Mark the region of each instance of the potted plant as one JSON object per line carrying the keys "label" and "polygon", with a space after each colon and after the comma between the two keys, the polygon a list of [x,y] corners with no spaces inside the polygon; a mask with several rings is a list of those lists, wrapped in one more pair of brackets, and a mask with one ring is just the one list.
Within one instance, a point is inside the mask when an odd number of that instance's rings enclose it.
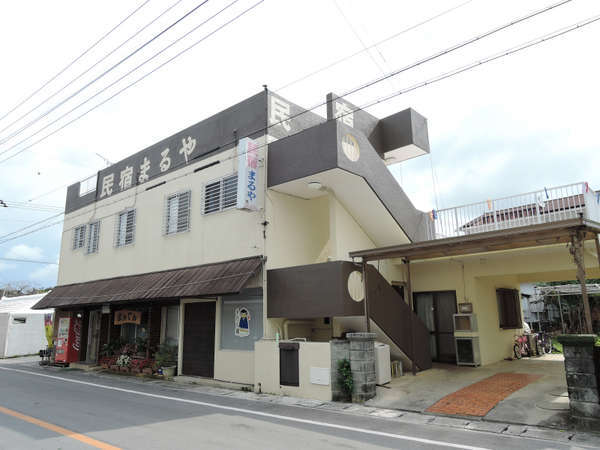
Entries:
{"label": "potted plant", "polygon": [[158,349],[155,353],[155,366],[162,374],[166,378],[174,377],[177,366],[178,348],[179,347],[166,344],[161,344]]}
{"label": "potted plant", "polygon": [[131,363],[131,357],[124,353],[120,355],[116,361],[116,364],[121,372],[129,372]]}

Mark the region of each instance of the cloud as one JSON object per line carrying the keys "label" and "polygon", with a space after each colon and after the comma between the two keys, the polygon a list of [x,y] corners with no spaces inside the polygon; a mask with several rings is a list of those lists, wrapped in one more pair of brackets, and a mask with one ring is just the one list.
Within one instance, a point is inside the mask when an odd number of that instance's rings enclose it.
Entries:
{"label": "cloud", "polygon": [[43,250],[39,247],[30,246],[26,244],[19,244],[10,248],[4,255],[6,258],[21,259],[37,260],[42,259],[43,255]]}
{"label": "cloud", "polygon": [[32,281],[40,284],[44,286],[55,285],[56,283],[58,271],[58,265],[47,265],[35,270],[29,274],[28,278]]}

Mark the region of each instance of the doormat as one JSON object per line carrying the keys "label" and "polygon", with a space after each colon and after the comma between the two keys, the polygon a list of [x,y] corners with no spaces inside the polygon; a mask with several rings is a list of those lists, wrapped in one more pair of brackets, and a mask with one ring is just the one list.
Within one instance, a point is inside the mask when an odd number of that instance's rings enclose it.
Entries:
{"label": "doormat", "polygon": [[498,403],[516,391],[539,379],[543,375],[537,375],[513,373],[500,373],[468,386],[444,397],[426,410],[428,412],[445,414],[479,416],[483,417]]}

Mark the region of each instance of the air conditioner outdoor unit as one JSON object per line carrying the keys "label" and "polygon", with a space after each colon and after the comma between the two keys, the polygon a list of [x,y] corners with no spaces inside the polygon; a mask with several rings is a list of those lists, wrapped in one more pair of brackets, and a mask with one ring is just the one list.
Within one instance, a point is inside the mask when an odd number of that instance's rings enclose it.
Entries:
{"label": "air conditioner outdoor unit", "polygon": [[480,366],[481,364],[481,358],[479,346],[479,337],[455,337],[456,355],[457,365]]}

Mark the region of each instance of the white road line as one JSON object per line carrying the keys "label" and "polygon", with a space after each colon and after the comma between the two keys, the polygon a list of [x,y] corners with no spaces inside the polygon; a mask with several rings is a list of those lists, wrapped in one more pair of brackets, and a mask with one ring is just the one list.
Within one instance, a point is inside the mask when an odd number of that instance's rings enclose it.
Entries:
{"label": "white road line", "polygon": [[0,370],[16,372],[73,383],[138,395],[164,400],[168,400],[201,406],[268,418],[323,427],[372,435],[439,446],[469,450],[490,450],[483,447],[477,447],[402,435],[330,423],[304,419],[234,407],[199,401],[156,394],[110,386],[44,374],[23,370],[4,367],[0,367]]}

